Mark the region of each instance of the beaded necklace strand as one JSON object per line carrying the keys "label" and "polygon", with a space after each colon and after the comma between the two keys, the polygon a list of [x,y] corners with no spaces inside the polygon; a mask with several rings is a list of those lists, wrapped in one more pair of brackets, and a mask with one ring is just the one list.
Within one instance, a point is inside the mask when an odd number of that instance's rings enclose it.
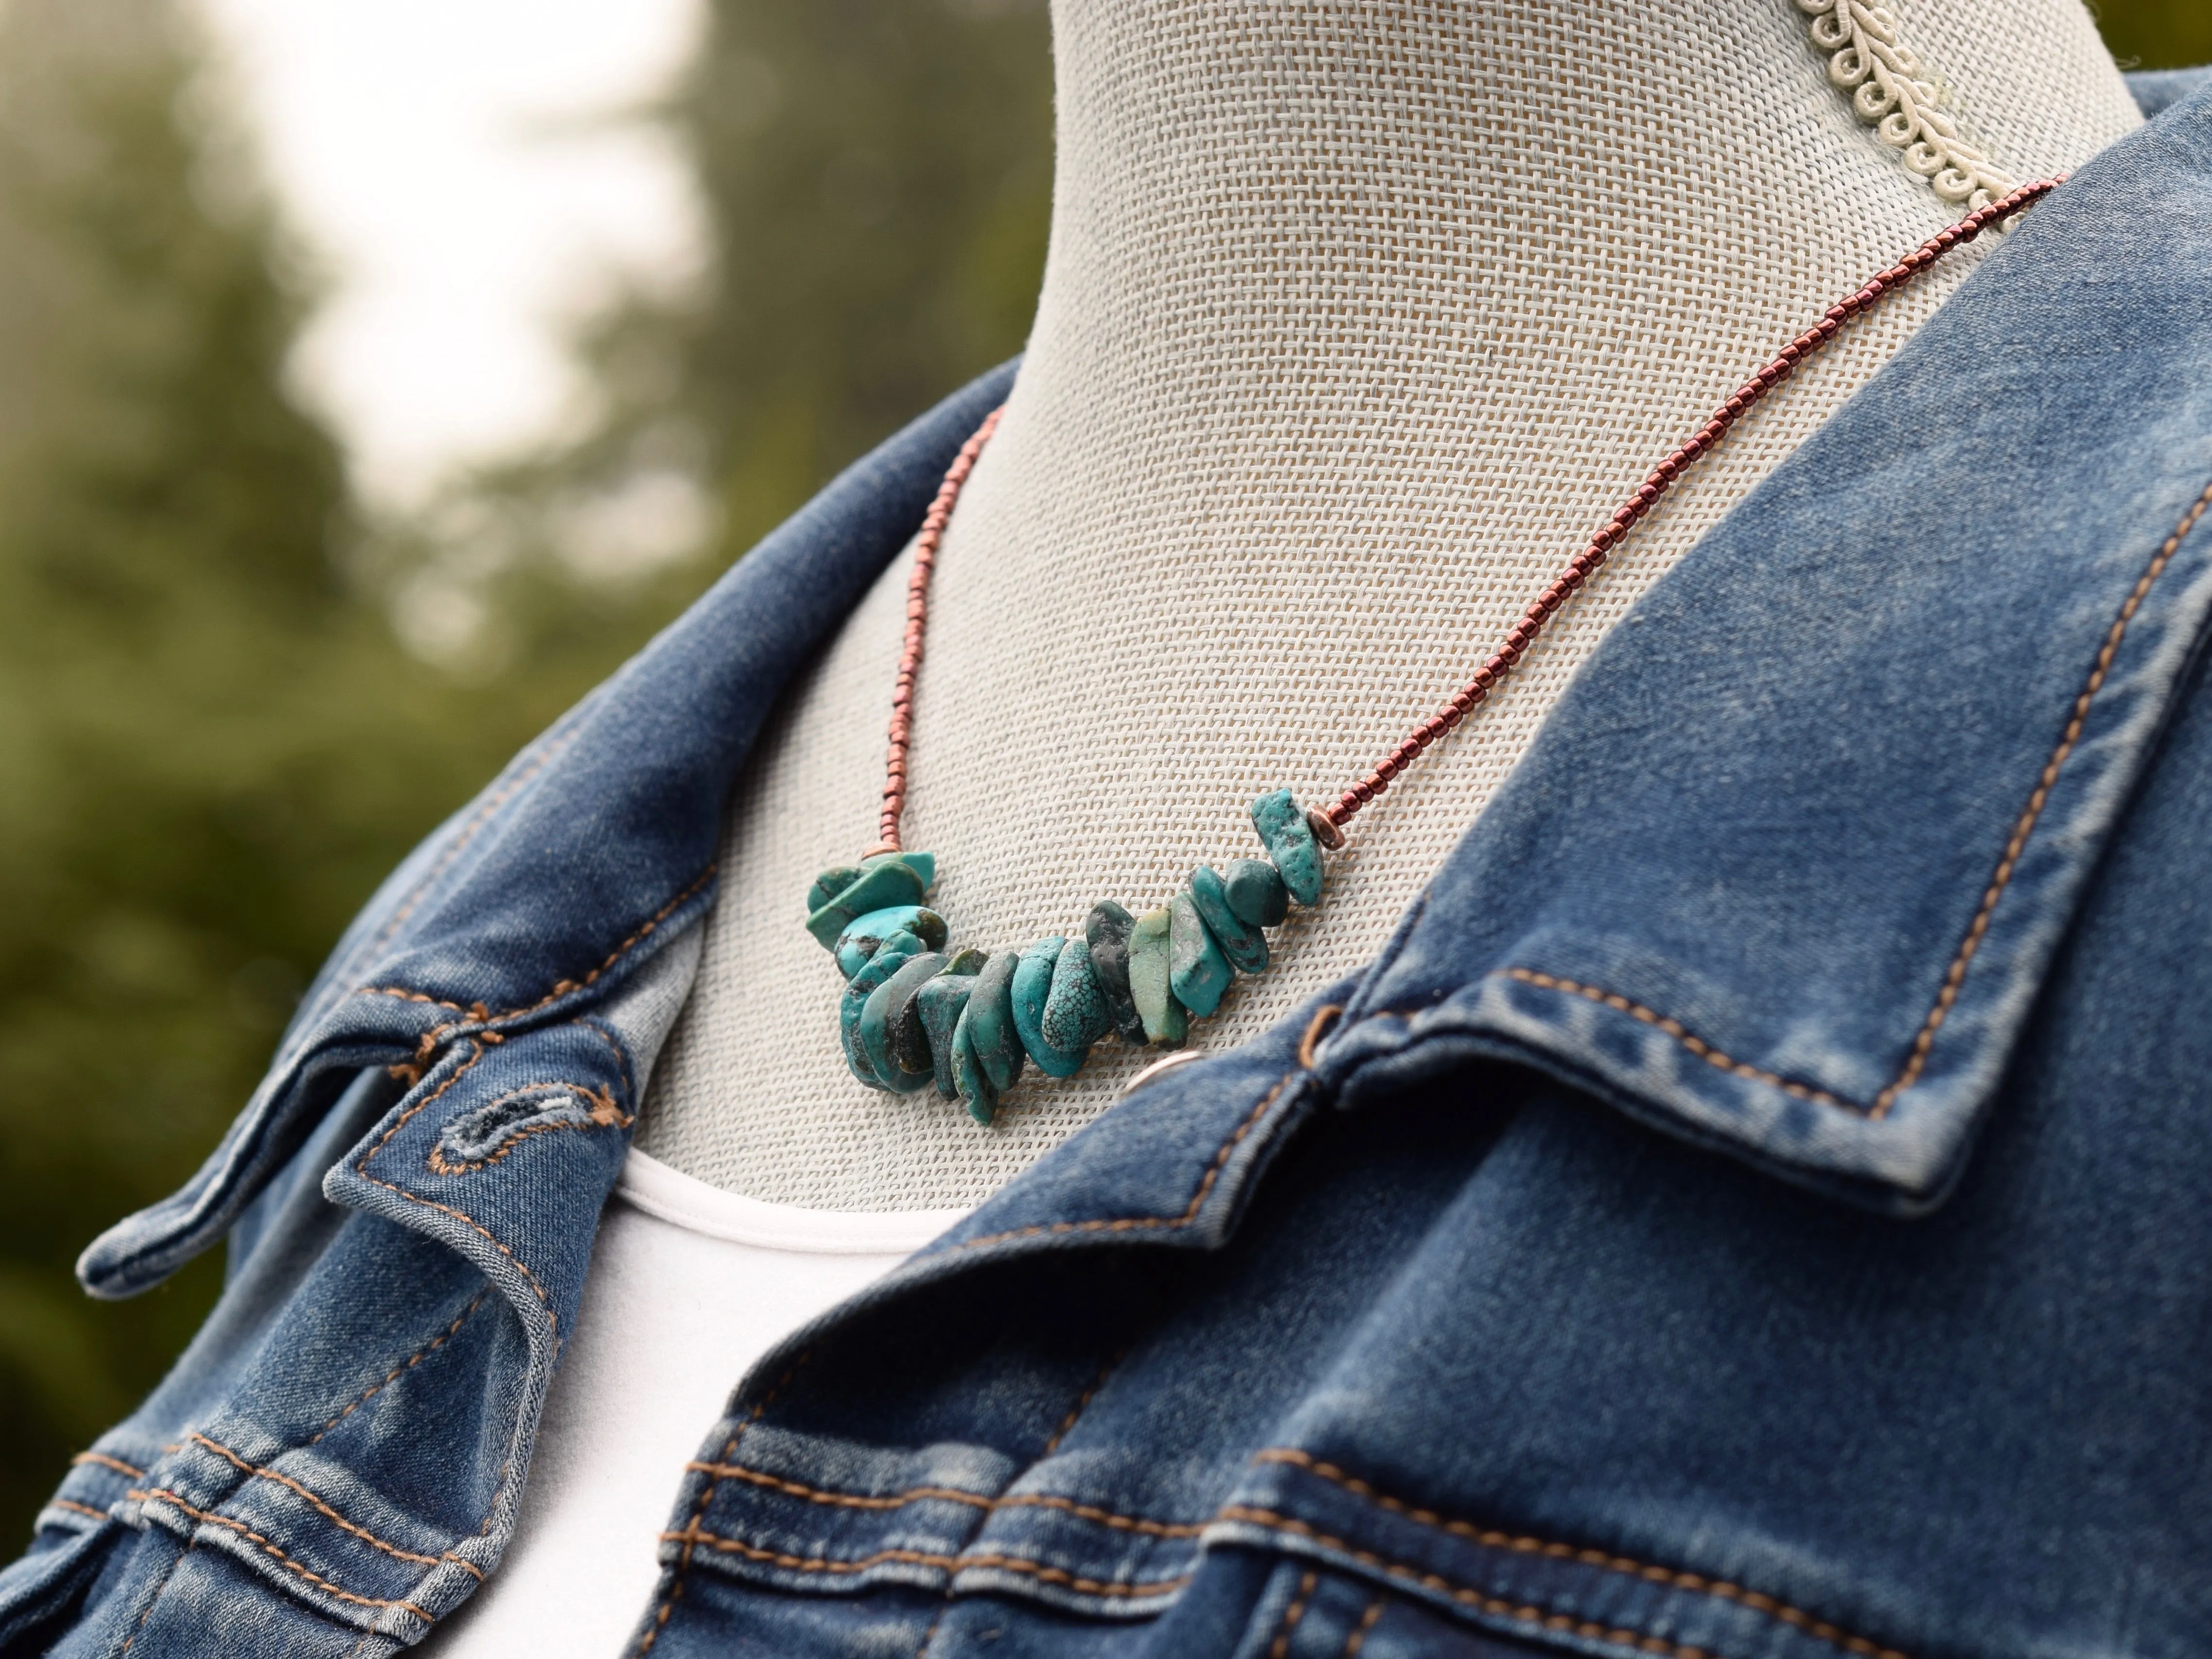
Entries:
{"label": "beaded necklace strand", "polygon": [[822,871],[807,894],[807,931],[831,952],[846,982],[840,1006],[841,1048],[854,1078],[871,1089],[907,1093],[932,1085],[988,1127],[1002,1095],[1031,1063],[1052,1078],[1072,1076],[1105,1036],[1180,1051],[1138,1075],[1130,1086],[1194,1053],[1182,1049],[1191,1020],[1212,1015],[1237,973],[1259,974],[1269,962],[1265,930],[1284,921],[1291,904],[1317,906],[1323,889],[1323,852],[1345,845],[1344,826],[1431,745],[1466,718],[1516,666],[1562,605],[1597,572],[1665,492],[1744,415],[1856,316],[1914,279],[1943,256],[2054,189],[2063,175],[2021,186],[1945,229],[1836,304],[1730,396],[1694,435],[1667,456],[1527,609],[1484,664],[1455,695],[1327,807],[1300,807],[1288,788],[1261,794],[1249,809],[1266,858],[1233,860],[1224,873],[1201,864],[1168,903],[1136,916],[1110,900],[1094,907],[1079,937],[1050,936],[1019,951],[948,951],[949,925],[926,903],[936,877],[934,855],[904,849],[901,841],[915,690],[924,650],[931,580],[944,532],[963,488],[1004,412],[994,409],[958,453],[928,510],[915,544],[878,839],[856,864]]}

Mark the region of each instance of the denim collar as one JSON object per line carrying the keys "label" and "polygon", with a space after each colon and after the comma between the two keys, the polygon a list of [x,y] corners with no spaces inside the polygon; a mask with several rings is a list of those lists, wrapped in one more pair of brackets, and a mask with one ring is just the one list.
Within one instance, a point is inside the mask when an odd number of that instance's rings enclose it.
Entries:
{"label": "denim collar", "polygon": [[[2033,211],[1896,358],[1644,597],[1578,675],[1528,753],[1368,969],[1271,1036],[1144,1089],[1000,1194],[941,1248],[1059,1237],[1217,1238],[1280,1129],[1317,1101],[1371,1106],[1413,1080],[1480,1058],[1540,1067],[1650,1123],[1826,1190],[1896,1211],[1927,1208],[1954,1182],[2088,872],[2149,757],[2212,600],[2212,562],[2197,525],[2212,469],[2212,94],[2203,94],[2115,146]],[[780,690],[908,538],[952,452],[1012,382],[1011,362],[963,390],[842,476],[428,842],[387,883],[338,946],[247,1109],[189,1187],[95,1241],[79,1271],[96,1295],[143,1289],[224,1231],[363,1065],[428,1075],[466,1042],[514,1038],[592,1013],[697,923],[714,898],[714,848],[729,786]],[[520,1158],[483,1175],[525,1182]]]}

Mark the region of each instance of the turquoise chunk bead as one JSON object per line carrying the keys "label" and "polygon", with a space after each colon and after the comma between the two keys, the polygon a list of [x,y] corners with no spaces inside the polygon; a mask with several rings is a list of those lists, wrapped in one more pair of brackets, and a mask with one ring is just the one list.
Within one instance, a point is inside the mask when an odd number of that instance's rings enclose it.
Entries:
{"label": "turquoise chunk bead", "polygon": [[839,937],[860,917],[888,907],[920,904],[926,895],[926,884],[918,872],[899,857],[888,857],[872,864],[860,876],[825,904],[811,912],[805,925],[808,931],[827,949],[835,950]]}
{"label": "turquoise chunk bead", "polygon": [[1209,932],[1188,891],[1177,894],[1172,902],[1169,953],[1170,985],[1176,1000],[1195,1017],[1206,1018],[1214,1012],[1233,976],[1230,963]]}
{"label": "turquoise chunk bead", "polygon": [[1172,911],[1162,907],[1135,920],[1129,943],[1129,975],[1131,992],[1149,1042],[1168,1047],[1180,1047],[1188,1034],[1186,1011],[1174,995],[1170,983],[1170,954]]}
{"label": "turquoise chunk bead", "polygon": [[[953,1069],[953,1036],[972,991],[980,962],[977,952],[963,952],[916,992],[912,1005],[925,1040],[938,1091],[948,1099],[958,1096]],[[978,957],[973,965],[963,966],[970,957]]]}
{"label": "turquoise chunk bead", "polygon": [[925,952],[908,959],[866,997],[859,1021],[860,1044],[881,1084],[891,1090],[905,1093],[927,1085],[933,1079],[925,1043],[919,1070],[902,1065],[893,1046],[894,1031],[910,1015],[910,1005],[918,989],[943,969],[946,959],[939,953]]}
{"label": "turquoise chunk bead", "polygon": [[858,918],[840,935],[834,948],[838,969],[848,980],[877,951],[884,939],[902,931],[917,937],[927,949],[941,950],[950,933],[946,922],[939,914],[921,905],[899,905],[877,910]]}
{"label": "turquoise chunk bead", "polygon": [[860,870],[866,871],[882,862],[895,859],[910,867],[921,879],[926,894],[934,884],[935,862],[933,854],[929,853],[902,850],[894,854],[880,854],[861,860]]}
{"label": "turquoise chunk bead", "polygon": [[1013,1020],[1011,986],[1021,957],[1010,950],[992,955],[981,970],[963,1017],[975,1057],[992,1087],[1001,1093],[1014,1085],[1024,1067],[1027,1057]]}
{"label": "turquoise chunk bead", "polygon": [[1084,1054],[1112,1029],[1110,1017],[1092,964],[1088,942],[1081,939],[1069,939],[1060,951],[1040,1024],[1044,1042],[1062,1052]]}
{"label": "turquoise chunk bead", "polygon": [[839,866],[828,868],[817,875],[808,892],[806,907],[809,915],[828,904],[860,877],[862,872],[858,866]]}
{"label": "turquoise chunk bead", "polygon": [[973,1024],[970,1014],[973,997],[956,1024],[951,1042],[951,1059],[955,1095],[975,1122],[988,1127],[994,1121],[1000,1093],[975,1051]]}
{"label": "turquoise chunk bead", "polygon": [[1268,965],[1268,950],[1264,936],[1257,927],[1249,926],[1233,913],[1222,877],[1209,866],[1200,865],[1194,868],[1188,890],[1199,915],[1231,967],[1244,974],[1259,974]]}
{"label": "turquoise chunk bead", "polygon": [[[917,987],[903,1004],[890,1010],[887,1047],[893,1062],[903,1074],[937,1073],[936,1048],[922,1016],[923,997],[936,979]],[[937,979],[950,975],[963,978],[972,976],[983,960],[981,952],[964,951],[957,957],[943,958]]]}
{"label": "turquoise chunk bead", "polygon": [[921,954],[927,947],[918,937],[902,931],[892,933],[879,947],[878,954],[893,952],[902,957]]}
{"label": "turquoise chunk bead", "polygon": [[920,941],[901,933],[884,942],[875,956],[853,977],[842,995],[840,1007],[841,1046],[849,1068],[857,1079],[872,1090],[884,1087],[860,1040],[860,1022],[868,998],[913,957],[921,953]]}
{"label": "turquoise chunk bead", "polygon": [[1223,878],[1229,908],[1238,920],[1253,927],[1273,927],[1285,921],[1290,897],[1280,876],[1271,861],[1246,859],[1231,862]]}
{"label": "turquoise chunk bead", "polygon": [[1066,940],[1056,935],[1032,945],[1023,952],[1012,980],[1012,1022],[1029,1055],[1048,1076],[1058,1078],[1070,1076],[1081,1067],[1085,1054],[1060,1049],[1044,1040],[1042,1018],[1057,962]]}
{"label": "turquoise chunk bead", "polygon": [[1093,970],[1113,1027],[1125,1042],[1141,1046],[1146,1040],[1145,1028],[1130,991],[1128,945],[1135,919],[1120,904],[1105,900],[1093,908],[1086,922],[1085,939]]}
{"label": "turquoise chunk bead", "polygon": [[1304,907],[1319,903],[1322,884],[1322,862],[1320,847],[1290,790],[1285,788],[1259,796],[1250,805],[1251,819],[1291,899]]}

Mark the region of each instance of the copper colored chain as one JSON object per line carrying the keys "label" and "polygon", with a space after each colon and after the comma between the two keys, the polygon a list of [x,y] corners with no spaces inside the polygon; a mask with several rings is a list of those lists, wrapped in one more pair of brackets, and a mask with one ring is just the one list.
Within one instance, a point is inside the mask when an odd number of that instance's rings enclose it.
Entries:
{"label": "copper colored chain", "polygon": [[[1424,750],[1462,721],[1519,663],[1557,611],[1601,568],[1633,527],[1695,462],[1716,447],[1735,422],[1837,334],[1849,320],[1914,280],[1948,252],[2045,195],[2065,180],[2061,175],[2021,186],[1946,228],[1833,306],[1728,398],[1694,435],[1658,463],[1640,486],[1551,583],[1535,597],[1491,657],[1448,703],[1420,725],[1334,804],[1309,816],[1337,830],[1379,795]],[[890,751],[878,850],[896,850],[905,793],[914,691],[926,631],[928,586],[945,526],[976,459],[997,426],[1003,409],[994,410],[962,449],[942,483],[919,535],[908,592],[905,644],[894,697]]]}
{"label": "copper colored chain", "polygon": [[930,583],[943,534],[961,491],[981,452],[994,432],[1003,412],[1003,405],[994,409],[963,447],[943,480],[916,538],[915,556],[908,583],[903,645],[894,694],[885,783],[879,820],[879,841],[868,853],[900,850],[900,823],[905,801],[915,691],[924,649]]}

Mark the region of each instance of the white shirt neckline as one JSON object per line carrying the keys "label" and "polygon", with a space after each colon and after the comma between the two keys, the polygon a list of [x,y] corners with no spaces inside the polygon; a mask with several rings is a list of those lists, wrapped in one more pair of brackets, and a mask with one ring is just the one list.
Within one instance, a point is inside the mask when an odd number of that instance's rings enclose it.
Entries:
{"label": "white shirt neckline", "polygon": [[723,1191],[633,1148],[629,1153],[618,1181],[617,1197],[646,1213],[706,1237],[767,1249],[815,1255],[906,1255],[923,1247],[971,1212],[966,1208],[898,1212],[827,1211],[781,1205]]}

